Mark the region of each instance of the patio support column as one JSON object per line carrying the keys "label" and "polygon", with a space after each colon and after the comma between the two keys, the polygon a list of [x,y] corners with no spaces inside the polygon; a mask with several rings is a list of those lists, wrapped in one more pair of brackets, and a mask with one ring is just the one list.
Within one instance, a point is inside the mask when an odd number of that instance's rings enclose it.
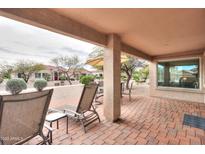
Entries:
{"label": "patio support column", "polygon": [[121,88],[120,83],[121,71],[120,67],[121,63],[121,46],[120,37],[115,34],[111,34],[108,38],[108,45],[105,51],[104,56],[104,116],[105,116],[107,120],[114,122],[115,121],[120,117],[121,111],[121,102],[120,104],[121,98],[120,90]]}

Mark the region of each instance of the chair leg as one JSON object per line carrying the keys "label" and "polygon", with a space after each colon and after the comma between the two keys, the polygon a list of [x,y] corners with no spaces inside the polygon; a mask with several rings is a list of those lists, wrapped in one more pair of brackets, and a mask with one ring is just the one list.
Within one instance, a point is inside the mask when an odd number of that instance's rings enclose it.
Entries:
{"label": "chair leg", "polygon": [[50,146],[52,144],[50,136],[51,136],[51,132],[49,131],[47,135],[48,143]]}
{"label": "chair leg", "polygon": [[96,115],[99,121],[100,123],[101,121],[99,115],[95,109],[93,105],[92,104],[93,111]]}
{"label": "chair leg", "polygon": [[86,134],[86,128],[82,119],[80,119],[80,121],[82,125],[84,131]]}
{"label": "chair leg", "polygon": [[99,115],[96,111],[94,111],[98,119],[99,123],[101,122]]}
{"label": "chair leg", "polygon": [[57,129],[59,129],[59,121],[57,119]]}
{"label": "chair leg", "polygon": [[46,136],[45,137],[42,131],[41,131],[39,135],[41,136],[43,140],[42,144],[48,144],[46,143],[51,144],[49,140]]}
{"label": "chair leg", "polygon": [[4,145],[3,141],[0,137],[0,145]]}
{"label": "chair leg", "polygon": [[[50,143],[52,143],[52,132],[50,132]],[[51,121],[50,126],[52,129],[52,123]]]}
{"label": "chair leg", "polygon": [[96,94],[94,100],[96,103],[97,99],[97,95]]}
{"label": "chair leg", "polygon": [[68,135],[68,115],[66,118],[66,132]]}

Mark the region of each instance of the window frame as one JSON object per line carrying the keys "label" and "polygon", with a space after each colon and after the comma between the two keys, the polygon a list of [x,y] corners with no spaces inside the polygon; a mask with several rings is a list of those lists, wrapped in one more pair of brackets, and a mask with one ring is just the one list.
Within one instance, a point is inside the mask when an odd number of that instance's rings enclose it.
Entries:
{"label": "window frame", "polygon": [[[172,58],[161,60],[157,60],[156,63],[156,71],[155,73],[156,77],[155,82],[156,80],[156,85],[155,85],[157,90],[163,90],[178,91],[193,92],[198,92],[200,93],[204,92],[202,90],[203,85],[202,74],[203,73],[202,69],[203,65],[202,62],[202,58],[199,56],[194,56],[196,57],[176,58]],[[198,59],[199,61],[199,87],[198,89],[192,88],[188,88],[174,87],[162,86],[158,86],[158,64],[161,62],[166,62],[179,61],[188,60],[192,60],[194,59]]]}

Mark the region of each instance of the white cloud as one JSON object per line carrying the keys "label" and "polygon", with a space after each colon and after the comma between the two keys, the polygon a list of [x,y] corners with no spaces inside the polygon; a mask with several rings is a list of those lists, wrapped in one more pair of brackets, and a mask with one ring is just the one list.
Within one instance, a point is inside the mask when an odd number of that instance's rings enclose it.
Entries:
{"label": "white cloud", "polygon": [[95,45],[68,37],[63,35],[52,32],[16,21],[0,16],[0,58],[5,60],[9,63],[12,63],[20,59],[30,59],[34,61],[43,63],[50,64],[50,59],[57,56],[62,55],[78,55],[82,62],[85,62],[88,55],[92,50]]}

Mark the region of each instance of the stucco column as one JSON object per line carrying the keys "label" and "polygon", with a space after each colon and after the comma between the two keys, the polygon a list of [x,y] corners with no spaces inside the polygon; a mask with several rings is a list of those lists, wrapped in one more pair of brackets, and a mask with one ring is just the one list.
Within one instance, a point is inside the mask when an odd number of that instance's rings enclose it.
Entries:
{"label": "stucco column", "polygon": [[120,117],[121,111],[121,105],[120,100],[121,102],[120,85],[121,73],[120,67],[121,63],[121,45],[119,36],[118,36],[114,34],[110,34],[108,40],[108,45],[105,51],[104,56],[104,114],[107,120],[114,122],[115,121]]}

